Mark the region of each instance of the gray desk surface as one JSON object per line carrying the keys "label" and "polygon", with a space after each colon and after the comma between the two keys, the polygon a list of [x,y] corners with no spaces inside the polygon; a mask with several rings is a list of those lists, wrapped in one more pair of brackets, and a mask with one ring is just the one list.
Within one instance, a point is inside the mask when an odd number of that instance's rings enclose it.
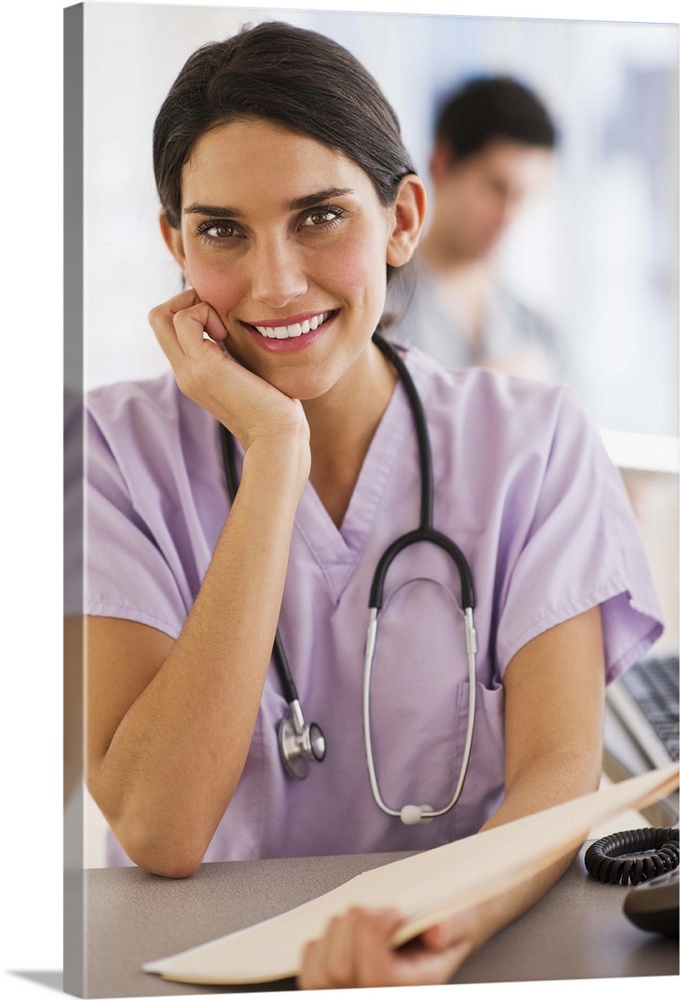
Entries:
{"label": "gray desk surface", "polygon": [[[204,864],[192,878],[177,881],[151,876],[136,868],[88,870],[82,875],[68,873],[64,884],[67,912],[74,913],[82,898],[85,915],[83,996],[93,998],[192,995],[238,992],[245,988],[192,986],[167,981],[142,971],[141,964],[213,939],[283,911],[319,895],[367,869],[399,859],[406,854],[383,854]],[[452,982],[479,983],[678,975],[678,942],[640,931],[621,912],[626,888],[598,883],[587,877],[582,860],[584,847],[565,876],[531,911],[500,933],[461,967]],[[255,987],[258,991],[295,989],[293,980]]]}

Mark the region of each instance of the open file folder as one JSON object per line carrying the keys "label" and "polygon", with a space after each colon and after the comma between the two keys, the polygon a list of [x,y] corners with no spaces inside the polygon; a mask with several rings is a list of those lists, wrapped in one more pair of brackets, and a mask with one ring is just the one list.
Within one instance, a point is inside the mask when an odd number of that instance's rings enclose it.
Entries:
{"label": "open file folder", "polygon": [[394,939],[395,947],[413,938],[427,928],[466,909],[504,894],[579,846],[588,838],[589,830],[630,809],[644,808],[678,789],[680,771],[674,763],[504,825],[363,873],[320,897],[276,917],[186,951],[144,965],[144,970],[170,980],[206,985],[265,983],[298,975],[299,959],[304,943],[320,934],[328,919],[352,906],[396,907],[405,918]]}

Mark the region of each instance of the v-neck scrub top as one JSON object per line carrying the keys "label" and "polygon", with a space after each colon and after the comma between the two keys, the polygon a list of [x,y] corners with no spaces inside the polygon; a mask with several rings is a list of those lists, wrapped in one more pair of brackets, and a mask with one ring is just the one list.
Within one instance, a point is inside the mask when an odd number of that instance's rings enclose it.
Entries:
{"label": "v-neck scrub top", "polygon": [[[653,585],[625,490],[597,435],[566,388],[545,386],[483,369],[444,370],[429,356],[413,348],[403,353],[424,404],[433,453],[435,489],[434,526],[459,544],[471,567],[476,593],[477,666],[475,728],[469,769],[460,801],[450,812],[428,824],[408,826],[382,812],[372,798],[364,750],[362,720],[362,672],[370,586],[377,562],[390,543],[419,523],[420,481],[418,450],[411,411],[402,385],[398,384],[374,436],[340,531],[333,523],[310,483],[306,484],[296,514],[279,626],[306,720],[323,726],[328,756],[302,782],[286,776],[279,758],[276,729],[287,708],[274,665],[270,667],[243,776],[207,850],[205,861],[425,849],[474,833],[501,802],[504,790],[503,675],[513,656],[536,635],[598,604],[602,609],[607,682],[638,660],[663,631]],[[170,372],[159,379],[100,387],[87,396],[85,518],[85,614],[133,619],[177,638],[199,589],[229,509],[216,420],[180,393]],[[469,692],[459,580],[453,563],[437,547],[417,544],[398,557],[387,575],[371,687],[371,719],[377,776],[384,801],[396,810],[409,803],[440,808],[450,802],[461,765]],[[131,864],[111,833],[108,864]]]}

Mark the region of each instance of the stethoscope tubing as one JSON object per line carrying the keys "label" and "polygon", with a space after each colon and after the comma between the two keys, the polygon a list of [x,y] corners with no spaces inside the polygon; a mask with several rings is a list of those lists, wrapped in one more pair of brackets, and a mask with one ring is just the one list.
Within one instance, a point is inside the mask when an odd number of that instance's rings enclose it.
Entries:
{"label": "stethoscope tubing", "polygon": [[[362,707],[365,753],[373,797],[382,811],[405,822],[427,822],[448,812],[460,798],[468,769],[474,731],[476,700],[476,659],[477,645],[473,614],[475,603],[474,587],[470,567],[460,548],[449,537],[433,528],[433,504],[434,492],[431,447],[423,405],[412,378],[398,352],[384,339],[376,334],[374,342],[396,369],[408,397],[414,420],[420,459],[421,495],[419,527],[396,539],[383,554],[376,567],[369,598],[369,622],[365,645],[362,697]],[[385,803],[379,788],[372,745],[370,710],[370,693],[372,669],[377,636],[379,613],[382,606],[385,579],[389,568],[396,557],[408,547],[419,543],[431,543],[445,550],[455,563],[459,575],[465,628],[469,689],[468,714],[463,752],[458,780],[451,801],[444,807],[436,810],[422,804],[404,807],[400,810],[392,809]],[[420,815],[418,820],[404,818],[409,810]]]}
{"label": "stethoscope tubing", "polygon": [[372,583],[369,600],[369,608],[381,609],[382,605],[385,578],[392,561],[406,548],[417,543],[431,543],[445,550],[455,562],[459,574],[461,586],[461,602],[464,609],[473,609],[475,603],[474,590],[470,568],[460,548],[447,536],[428,526],[418,528],[396,539],[383,554],[377,565]]}
{"label": "stethoscope tubing", "polygon": [[[457,803],[462,792],[469,764],[473,739],[476,702],[476,655],[477,647],[472,608],[468,607],[463,610],[465,626],[469,695],[467,724],[459,777],[451,800],[447,805],[437,810],[423,804],[419,804],[420,821],[429,821],[445,814]],[[379,607],[371,607],[365,644],[362,695],[362,710],[365,754],[373,796],[381,811],[393,817],[404,818],[404,808],[396,810],[388,806],[383,799],[378,782],[372,746],[370,700],[371,676],[378,629]]]}
{"label": "stethoscope tubing", "polygon": [[[383,554],[376,567],[369,596],[369,621],[365,645],[362,693],[364,743],[370,783],[374,798],[380,809],[390,816],[401,817],[404,822],[428,821],[449,811],[460,798],[468,768],[474,730],[476,682],[476,636],[473,617],[475,598],[471,571],[463,553],[453,541],[433,527],[433,474],[430,441],[422,402],[407,367],[395,349],[376,332],[372,340],[395,368],[408,397],[414,420],[420,463],[421,494],[419,527],[397,538]],[[382,797],[378,783],[372,746],[370,712],[370,686],[379,619],[386,575],[394,559],[407,548],[417,543],[431,543],[445,550],[455,563],[459,574],[465,630],[469,685],[468,717],[461,766],[453,797],[447,806],[436,810],[428,806],[405,806],[400,812],[387,806]],[[279,731],[279,747],[284,767],[292,777],[306,778],[309,760],[323,761],[326,751],[325,737],[316,723],[306,724],[293,678],[279,633],[277,628],[272,653],[291,716],[282,721]],[[220,439],[228,491],[233,504],[238,488],[233,436],[220,424]],[[417,812],[419,819],[405,819],[405,813],[413,817]]]}

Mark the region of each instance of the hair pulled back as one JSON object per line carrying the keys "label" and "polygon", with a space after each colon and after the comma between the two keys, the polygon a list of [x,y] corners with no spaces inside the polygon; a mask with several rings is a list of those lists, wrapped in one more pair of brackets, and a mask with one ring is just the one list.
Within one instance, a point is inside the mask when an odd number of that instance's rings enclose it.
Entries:
{"label": "hair pulled back", "polygon": [[245,28],[225,41],[206,44],[192,53],[177,77],[157,115],[153,136],[153,165],[158,193],[169,224],[179,229],[181,208],[181,172],[199,138],[211,129],[230,122],[247,119],[265,119],[336,149],[361,167],[371,179],[382,205],[393,202],[401,178],[416,171],[402,141],[398,118],[371,75],[346,49],[322,34],[280,22],[267,22]]}

